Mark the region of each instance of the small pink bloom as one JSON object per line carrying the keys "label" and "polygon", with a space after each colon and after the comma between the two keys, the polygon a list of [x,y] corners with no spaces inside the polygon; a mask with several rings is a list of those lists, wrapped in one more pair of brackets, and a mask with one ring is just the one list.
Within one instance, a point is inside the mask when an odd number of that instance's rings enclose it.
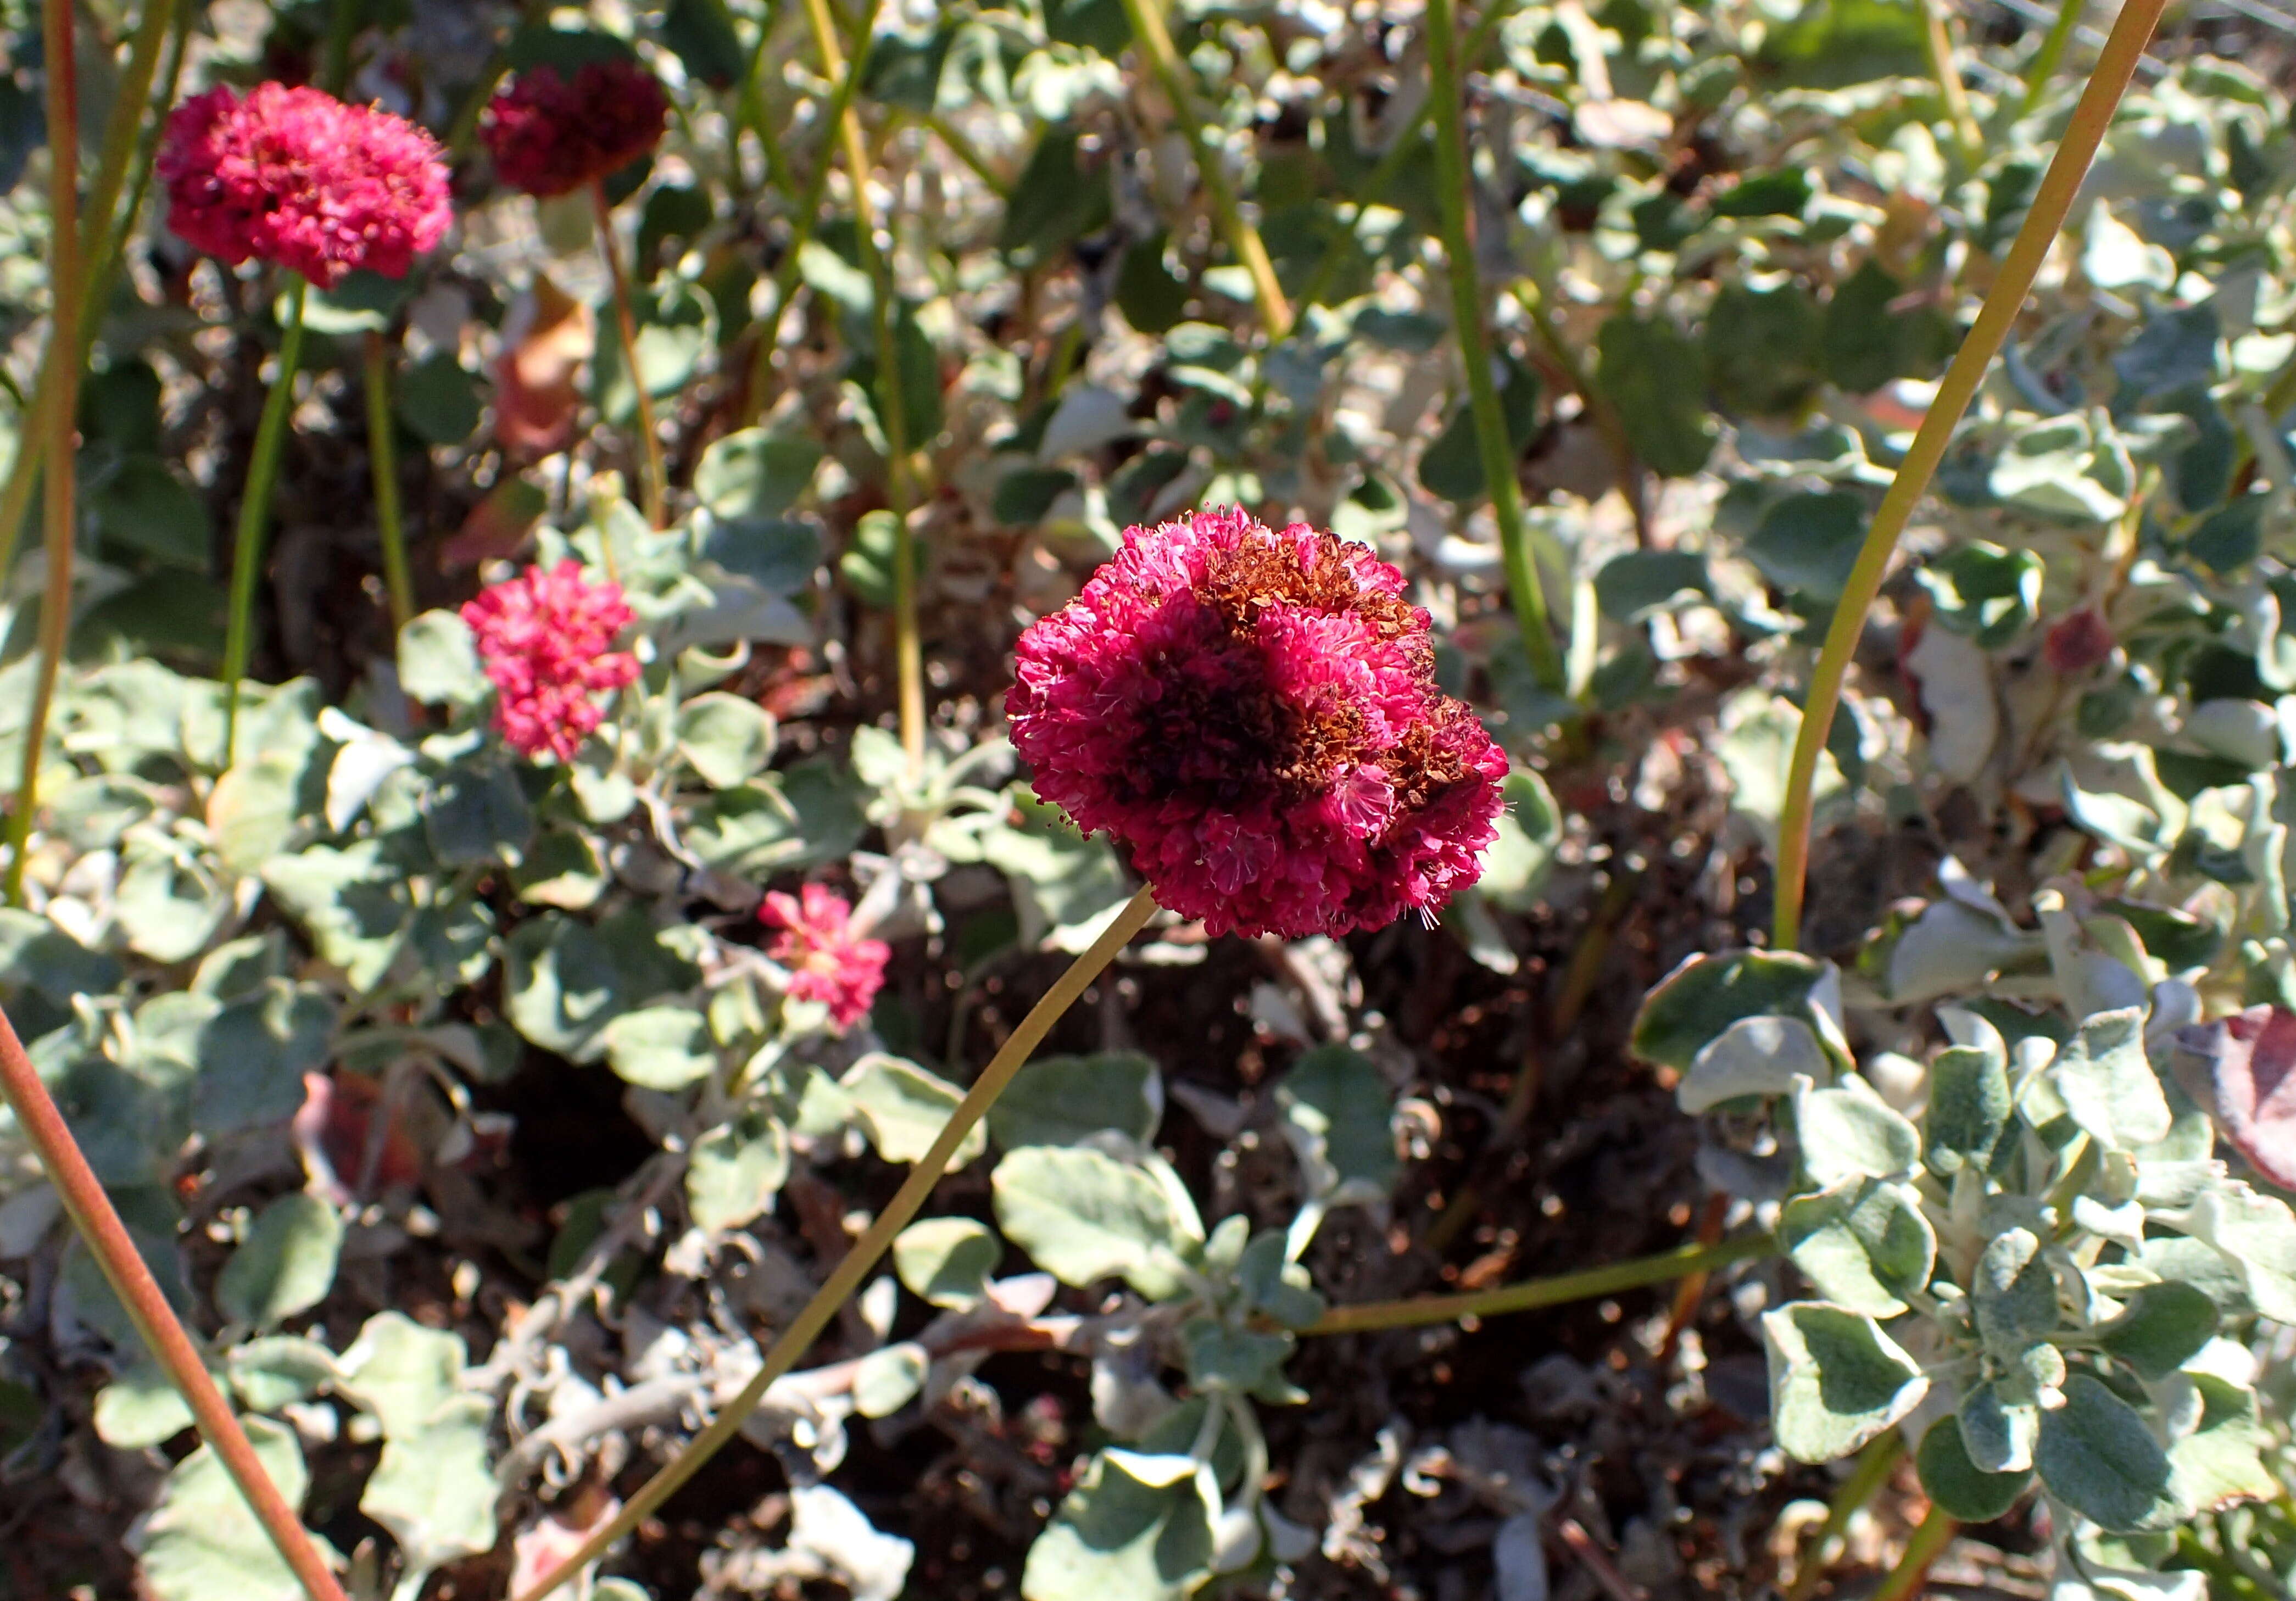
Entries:
{"label": "small pink bloom", "polygon": [[636,656],[607,648],[635,617],[618,584],[586,582],[579,562],[569,558],[546,571],[537,565],[519,577],[490,587],[463,607],[461,614],[473,631],[488,677],[498,692],[495,725],[511,745],[530,757],[549,751],[562,761],[570,760],[603,717],[593,694],[621,687],[639,676]]}
{"label": "small pink bloom", "polygon": [[1480,855],[1495,838],[1506,761],[1471,710],[1435,687],[1428,614],[1405,602],[1402,574],[1368,552],[1300,523],[1275,531],[1232,509],[1126,533],[1122,546],[1068,607],[1039,620],[1022,635],[1008,709],[1013,743],[1033,768],[1035,789],[1088,832],[1104,831],[1128,852],[1162,904],[1219,933],[1331,934],[1382,925],[1406,910],[1431,911],[1480,875]]}
{"label": "small pink bloom", "polygon": [[838,1028],[848,1028],[866,1014],[882,983],[890,948],[882,940],[856,938],[849,926],[852,907],[848,901],[822,884],[803,884],[800,897],[775,891],[766,895],[760,921],[783,931],[767,949],[768,956],[790,973],[788,992],[796,998],[826,1004]]}
{"label": "small pink bloom", "polygon": [[503,183],[538,197],[559,196],[609,176],[647,153],[661,137],[667,122],[668,104],[658,79],[636,62],[615,60],[585,63],[569,81],[548,65],[526,70],[491,99],[481,132]]}
{"label": "small pink bloom", "polygon": [[414,123],[376,108],[348,105],[317,89],[264,82],[242,101],[226,86],[186,100],[168,119],[156,168],[169,196],[168,227],[193,246],[234,266],[253,258],[293,270],[324,290],[356,269],[403,278],[417,257],[438,245],[452,220],[447,171],[435,140]]}

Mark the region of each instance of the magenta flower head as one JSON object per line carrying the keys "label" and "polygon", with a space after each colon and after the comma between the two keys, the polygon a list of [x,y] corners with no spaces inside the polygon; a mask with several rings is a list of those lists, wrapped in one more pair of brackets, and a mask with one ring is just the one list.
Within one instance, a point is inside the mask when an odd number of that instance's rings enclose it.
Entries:
{"label": "magenta flower head", "polygon": [[544,198],[564,194],[613,173],[648,152],[662,136],[668,111],[667,97],[655,77],[636,62],[615,59],[586,63],[570,81],[548,65],[524,70],[490,101],[481,131],[502,181],[517,189]]}
{"label": "magenta flower head", "polygon": [[1382,926],[1409,909],[1428,913],[1480,875],[1480,854],[1494,841],[1506,761],[1471,710],[1435,686],[1428,613],[1405,602],[1402,575],[1365,550],[1300,523],[1276,532],[1231,509],[1125,534],[1121,548],[1066,608],[1033,624],[1019,640],[1016,683],[1006,702],[1013,738],[1042,798],[1058,804],[1086,832],[1104,831],[1127,851],[1163,906],[1220,932],[1298,937]]}
{"label": "magenta flower head", "polygon": [[761,921],[783,930],[767,953],[791,973],[787,992],[797,998],[824,1003],[838,1028],[848,1028],[866,1014],[882,985],[890,948],[882,940],[857,938],[850,927],[851,904],[822,884],[808,883],[796,897],[780,891],[767,894],[760,914]]}
{"label": "magenta flower head", "polygon": [[579,562],[570,558],[546,571],[538,566],[484,591],[460,610],[474,635],[486,675],[498,692],[495,726],[512,747],[531,757],[547,752],[570,762],[604,715],[593,694],[630,684],[640,673],[635,655],[609,650],[617,635],[635,620],[618,584],[586,582]]}
{"label": "magenta flower head", "polygon": [[242,101],[221,86],[186,101],[170,114],[155,164],[169,197],[168,227],[193,246],[234,266],[253,258],[292,270],[324,290],[356,269],[403,278],[417,257],[438,245],[452,220],[447,176],[438,145],[423,129],[379,108],[348,105],[318,89],[265,82]]}

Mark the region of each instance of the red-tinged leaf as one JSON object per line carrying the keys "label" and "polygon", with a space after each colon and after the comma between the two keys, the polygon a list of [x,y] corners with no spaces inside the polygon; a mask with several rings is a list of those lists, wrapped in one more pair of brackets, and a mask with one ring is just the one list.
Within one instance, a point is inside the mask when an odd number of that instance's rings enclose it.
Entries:
{"label": "red-tinged leaf", "polygon": [[594,320],[590,307],[561,291],[546,275],[537,275],[532,290],[515,305],[506,324],[503,352],[496,363],[495,430],[497,442],[512,456],[533,460],[563,448],[573,435],[581,403],[578,373],[595,350]]}
{"label": "red-tinged leaf", "polygon": [[347,1071],[333,1077],[314,1071],[304,1075],[307,1099],[291,1121],[292,1134],[312,1183],[327,1197],[342,1204],[415,1183],[422,1173],[422,1154],[403,1118],[394,1115],[375,1145],[375,1121],[384,1094],[375,1080]]}
{"label": "red-tinged leaf", "polygon": [[2270,1184],[2296,1190],[2296,1012],[2265,1004],[2208,1024],[2181,1030],[2177,1040],[2201,1071],[2180,1075],[2203,1104],[2210,1105],[2224,1135]]}
{"label": "red-tinged leaf", "polygon": [[440,553],[441,563],[448,571],[466,570],[490,560],[511,557],[525,546],[548,507],[545,491],[521,477],[503,479],[473,507],[460,530],[443,543]]}

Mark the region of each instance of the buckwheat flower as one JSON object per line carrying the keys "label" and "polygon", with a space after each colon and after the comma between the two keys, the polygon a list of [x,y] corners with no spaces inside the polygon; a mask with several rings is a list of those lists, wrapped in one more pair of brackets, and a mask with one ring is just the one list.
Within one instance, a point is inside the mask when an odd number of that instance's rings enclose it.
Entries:
{"label": "buckwheat flower", "polygon": [[635,619],[618,583],[587,583],[578,562],[570,558],[546,571],[537,565],[513,579],[492,586],[460,610],[473,633],[486,675],[497,692],[495,726],[510,745],[530,757],[547,752],[570,761],[604,715],[594,694],[625,686],[638,677],[639,664],[632,653],[609,650],[617,635]]}
{"label": "buckwheat flower", "polygon": [[242,100],[222,86],[187,100],[169,116],[156,167],[169,196],[168,227],[193,246],[234,266],[252,258],[294,270],[323,290],[359,268],[403,278],[417,257],[439,244],[452,219],[447,171],[437,143],[421,127],[378,108],[348,105],[319,90],[266,81]]}
{"label": "buckwheat flower", "polygon": [[1427,915],[1480,874],[1480,856],[1494,839],[1506,761],[1470,710],[1436,687],[1427,612],[1404,601],[1402,575],[1365,550],[1300,523],[1276,532],[1231,509],[1126,533],[1120,548],[1067,607],[1034,623],[1019,640],[1016,682],[1006,702],[1013,741],[1032,769],[1037,795],[1062,807],[1082,830],[1107,832],[1168,908],[1220,932],[1298,937],[1381,926],[1409,909]]}
{"label": "buckwheat flower", "polygon": [[789,972],[788,993],[799,999],[825,1003],[837,1027],[847,1028],[866,1014],[882,985],[890,948],[882,940],[857,938],[850,927],[851,905],[821,883],[807,883],[798,897],[777,891],[766,895],[760,920],[782,930],[767,954]]}
{"label": "buckwheat flower", "polygon": [[527,69],[492,97],[480,129],[502,181],[517,189],[545,198],[567,193],[615,172],[649,152],[663,135],[668,111],[667,97],[654,76],[636,62],[612,60],[586,63],[570,81],[548,65]]}

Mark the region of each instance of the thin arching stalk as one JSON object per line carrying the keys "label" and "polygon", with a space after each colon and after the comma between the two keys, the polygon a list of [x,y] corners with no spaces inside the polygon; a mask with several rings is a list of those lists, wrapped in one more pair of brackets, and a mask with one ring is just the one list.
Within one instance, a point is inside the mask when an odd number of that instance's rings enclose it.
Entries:
{"label": "thin arching stalk", "polygon": [[[9,904],[21,906],[29,837],[38,802],[37,787],[48,716],[70,628],[75,542],[75,423],[79,363],[62,363],[47,393],[39,423],[45,451],[45,538],[46,565],[38,631],[38,663],[33,698],[25,727],[21,775],[8,826],[9,853],[4,889]],[[52,351],[77,351],[84,283],[80,275],[77,150],[78,96],[72,0],[45,0],[43,20],[52,235],[51,250]]]}
{"label": "thin arching stalk", "polygon": [[1868,530],[1832,620],[1808,686],[1781,812],[1775,893],[1774,944],[1782,950],[1798,943],[1808,862],[1815,777],[1855,648],[1881,588],[1892,553],[1993,358],[1999,351],[2059,231],[2167,1],[2129,0],[2120,12],[2032,203],[1968,334],[1941,382]]}
{"label": "thin arching stalk", "polygon": [[[795,293],[804,252],[816,225],[832,163],[828,149],[822,150],[791,218],[791,235],[775,273],[772,308],[755,333],[751,368],[742,414],[744,426],[755,423],[766,408],[773,355],[778,345],[781,321]],[[840,128],[868,61],[877,0],[865,0],[854,53],[833,90],[824,114],[830,127]]]}
{"label": "thin arching stalk", "polygon": [[1973,167],[1983,155],[1982,135],[1960,74],[1952,22],[1940,0],[1920,0],[1926,52],[1945,106],[1957,151],[1964,164]]}
{"label": "thin arching stalk", "polygon": [[2019,110],[2021,118],[2030,116],[2038,109],[2085,11],[2085,0],[2062,0],[2059,13],[2025,70],[2026,91]]}
{"label": "thin arching stalk", "polygon": [[747,127],[758,140],[766,168],[766,185],[792,196],[797,193],[797,183],[765,103],[764,82],[767,64],[772,58],[772,28],[769,21],[758,29],[757,43],[743,77],[735,111],[737,127]]}
{"label": "thin arching stalk", "polygon": [[775,1381],[795,1366],[922,1206],[955,1153],[1052,1027],[1158,909],[1150,890],[1142,889],[1029,1012],[968,1091],[894,1196],[794,1319],[781,1331],[754,1376],[711,1423],[575,1552],[513,1601],[539,1601],[572,1578],[651,1515],[736,1434]]}
{"label": "thin arching stalk", "polygon": [[404,628],[414,615],[414,596],[403,525],[390,393],[390,349],[381,333],[370,330],[365,340],[364,376],[372,480],[387,593],[395,632]]}
{"label": "thin arching stalk", "polygon": [[1471,218],[1472,175],[1466,155],[1461,100],[1464,91],[1456,33],[1455,0],[1429,0],[1426,14],[1438,166],[1438,197],[1453,308],[1454,330],[1466,378],[1480,455],[1500,540],[1510,594],[1523,648],[1540,686],[1560,694],[1566,685],[1563,665],[1552,632],[1539,575],[1529,546],[1514,457],[1490,368],[1488,325],[1473,247]]}
{"label": "thin arching stalk", "polygon": [[77,1229],[111,1284],[144,1343],[188,1404],[196,1425],[311,1601],[346,1601],[342,1590],[301,1524],[299,1515],[271,1481],[229,1404],[218,1392],[196,1344],[179,1321],[72,1136],[7,1019],[0,1014],[0,1088]]}
{"label": "thin arching stalk", "polygon": [[1872,1595],[1870,1601],[1916,1601],[1923,1593],[1930,1570],[1958,1532],[1958,1523],[1934,1503],[1914,1531],[1898,1564]]}
{"label": "thin arching stalk", "polygon": [[[1343,266],[1366,211],[1383,201],[1429,123],[1435,103],[1431,95],[1419,102],[1354,196],[1357,214],[1349,226],[1334,234],[1324,249],[1298,296],[1297,304],[1304,308],[1318,303]],[[1458,52],[1463,71],[1475,69],[1502,21],[1513,12],[1516,0],[1494,0],[1461,45]]]}
{"label": "thin arching stalk", "polygon": [[[107,124],[96,170],[82,209],[78,255],[86,286],[76,352],[78,365],[85,365],[128,231],[148,181],[156,139],[139,141],[138,131],[148,117],[156,126],[172,103],[188,29],[187,12],[168,0],[152,0],[138,23]],[[42,447],[37,435],[27,430],[0,493],[0,576],[9,570],[39,474]],[[43,415],[57,365],[53,336],[37,370],[26,415]],[[147,104],[162,38],[168,37],[171,12],[176,20],[166,86],[156,108]],[[112,218],[132,160],[137,169],[127,208],[115,226]]]}
{"label": "thin arching stalk", "polygon": [[618,328],[626,368],[636,398],[636,425],[640,437],[640,505],[650,525],[658,529],[666,525],[666,473],[664,457],[652,402],[639,362],[636,325],[628,276],[622,258],[603,178],[590,184],[600,250],[610,272]]}
{"label": "thin arching stalk", "polygon": [[926,119],[926,125],[959,161],[971,170],[1000,202],[1010,203],[1013,185],[1011,180],[998,172],[975,144],[944,114],[935,112]]}
{"label": "thin arching stalk", "polygon": [[1166,26],[1160,0],[1123,0],[1134,38],[1157,76],[1188,139],[1208,198],[1225,239],[1250,277],[1260,322],[1271,343],[1284,339],[1292,326],[1293,316],[1259,232],[1244,215],[1215,132],[1200,111],[1186,71]]}
{"label": "thin arching stalk", "polygon": [[1759,1234],[1708,1247],[1685,1247],[1646,1258],[1471,1293],[1335,1307],[1302,1333],[1311,1335],[1326,1335],[1435,1325],[1539,1309],[1652,1285],[1739,1261],[1775,1254],[1778,1244],[1772,1235]]}
{"label": "thin arching stalk", "polygon": [[261,571],[264,543],[303,341],[308,283],[300,275],[289,274],[287,316],[275,374],[260,418],[236,525],[230,607],[224,661],[226,733],[223,762],[227,768],[236,758],[235,733],[241,686],[251,655],[255,593]]}
{"label": "thin arching stalk", "polygon": [[[914,534],[910,525],[914,499],[909,464],[910,440],[897,341],[898,328],[892,265],[875,239],[876,222],[866,188],[871,165],[857,114],[849,101],[836,126],[853,188],[856,233],[872,279],[876,360],[876,406],[887,445],[887,493],[895,528],[892,581],[900,735],[911,777],[920,776],[923,765],[926,718]],[[825,76],[837,79],[846,73],[845,56],[825,0],[806,0],[806,11]]]}
{"label": "thin arching stalk", "polygon": [[1891,1428],[1875,1438],[1860,1453],[1849,1475],[1841,1482],[1829,1504],[1825,1521],[1800,1563],[1787,1601],[1805,1601],[1813,1594],[1836,1555],[1851,1519],[1871,1501],[1906,1452],[1903,1432]]}

